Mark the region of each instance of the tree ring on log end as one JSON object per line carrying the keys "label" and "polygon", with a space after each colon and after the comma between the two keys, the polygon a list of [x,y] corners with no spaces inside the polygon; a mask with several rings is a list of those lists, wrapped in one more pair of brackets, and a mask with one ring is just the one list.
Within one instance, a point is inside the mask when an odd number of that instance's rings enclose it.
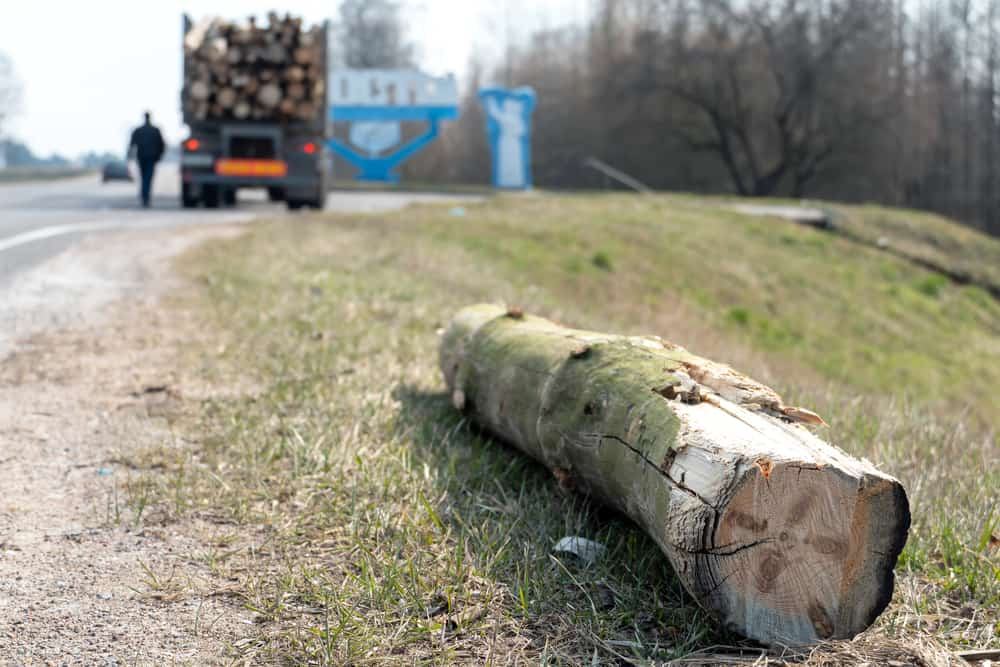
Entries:
{"label": "tree ring on log end", "polygon": [[803,645],[830,638],[851,638],[866,628],[890,601],[893,583],[892,568],[905,539],[909,516],[905,495],[896,481],[861,473],[860,479],[836,470],[820,468],[809,463],[773,462],[766,471],[758,465],[750,466],[743,481],[719,516],[712,547],[703,557],[719,585],[709,594],[727,622],[751,637],[770,644]]}

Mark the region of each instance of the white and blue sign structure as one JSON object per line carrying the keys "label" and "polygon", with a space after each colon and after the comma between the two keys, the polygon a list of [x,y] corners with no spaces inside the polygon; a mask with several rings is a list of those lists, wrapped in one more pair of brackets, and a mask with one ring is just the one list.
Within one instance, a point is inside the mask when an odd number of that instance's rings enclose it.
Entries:
{"label": "white and blue sign structure", "polygon": [[[459,101],[457,85],[454,76],[434,77],[415,70],[342,69],[331,71],[328,80],[328,101],[332,120],[350,123],[348,143],[333,137],[327,140],[329,148],[359,169],[357,180],[385,182],[398,182],[399,178],[394,169],[434,140],[438,134],[440,121],[458,118]],[[427,122],[425,133],[403,143],[401,123],[406,121]]]}
{"label": "white and blue sign structure", "polygon": [[492,153],[494,187],[508,189],[529,189],[532,185],[530,151],[531,129],[531,115],[537,102],[535,92],[530,87],[510,88],[483,88],[478,93],[485,110],[488,137]]}

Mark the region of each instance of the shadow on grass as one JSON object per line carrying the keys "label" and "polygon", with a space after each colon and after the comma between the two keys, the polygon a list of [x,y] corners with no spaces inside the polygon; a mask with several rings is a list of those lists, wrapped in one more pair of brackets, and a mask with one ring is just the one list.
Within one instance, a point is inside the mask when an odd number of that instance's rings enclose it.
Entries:
{"label": "shadow on grass", "polygon": [[[608,657],[666,660],[716,645],[737,643],[740,639],[723,631],[686,593],[657,545],[626,517],[579,494],[561,489],[555,477],[538,463],[469,422],[454,409],[447,395],[404,384],[397,387],[392,395],[402,404],[398,427],[412,442],[413,465],[428,468],[439,492],[436,513],[473,560],[477,573],[499,584],[506,594],[501,603],[539,649],[553,649],[553,637],[565,642],[563,657],[592,655],[596,647]],[[553,545],[568,534],[598,541],[608,547],[605,556],[589,566],[566,554],[552,554]]]}

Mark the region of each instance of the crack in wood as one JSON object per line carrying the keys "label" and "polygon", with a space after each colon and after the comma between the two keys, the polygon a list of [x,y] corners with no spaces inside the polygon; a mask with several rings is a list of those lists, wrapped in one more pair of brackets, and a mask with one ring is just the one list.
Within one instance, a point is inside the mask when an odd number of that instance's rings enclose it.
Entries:
{"label": "crack in wood", "polygon": [[640,450],[618,436],[609,434],[594,433],[589,435],[596,436],[601,439],[609,439],[618,442],[641,458],[642,462],[643,461],[677,488],[695,497],[714,512],[717,512],[716,508],[710,502],[695,491],[672,477],[669,473],[661,468],[652,461]]}
{"label": "crack in wood", "polygon": [[[734,545],[730,544],[704,549],[694,550],[680,549],[694,555],[731,556],[759,545],[774,542],[774,537],[768,537],[752,541],[752,542]],[[729,549],[727,552],[723,549]]]}

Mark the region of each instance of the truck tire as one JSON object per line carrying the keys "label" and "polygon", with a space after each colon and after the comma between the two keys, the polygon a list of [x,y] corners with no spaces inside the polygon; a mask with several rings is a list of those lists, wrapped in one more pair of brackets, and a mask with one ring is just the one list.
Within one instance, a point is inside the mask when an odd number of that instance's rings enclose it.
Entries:
{"label": "truck tire", "polygon": [[324,208],[326,199],[326,193],[325,189],[321,189],[315,198],[309,200],[307,204],[310,208],[318,210],[322,210]]}
{"label": "truck tire", "polygon": [[279,202],[285,200],[285,192],[283,188],[275,187],[268,187],[267,190],[268,196],[268,200],[272,202]]}
{"label": "truck tire", "polygon": [[220,194],[219,187],[215,185],[207,185],[203,187],[203,201],[206,208],[218,208],[220,205]]}
{"label": "truck tire", "polygon": [[297,210],[301,209],[303,205],[303,201],[295,199],[290,199],[286,200],[287,210]]}
{"label": "truck tire", "polygon": [[188,209],[197,207],[199,203],[199,199],[192,194],[192,188],[187,184],[182,185],[181,202],[182,207]]}

